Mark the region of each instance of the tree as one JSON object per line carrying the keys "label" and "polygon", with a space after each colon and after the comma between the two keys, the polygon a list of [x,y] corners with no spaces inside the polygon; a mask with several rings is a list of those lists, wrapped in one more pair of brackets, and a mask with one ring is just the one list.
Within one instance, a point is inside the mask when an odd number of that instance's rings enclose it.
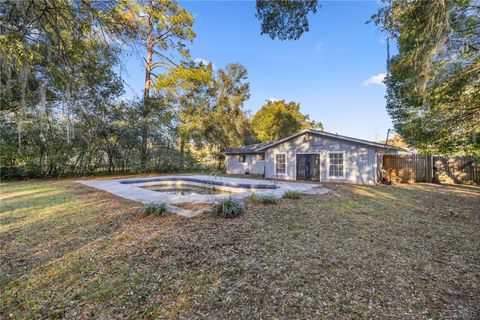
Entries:
{"label": "tree", "polygon": [[[409,146],[405,141],[400,135],[397,134],[387,140],[387,144],[391,146],[402,148],[408,148]],[[383,140],[379,142],[381,143],[385,143],[385,141]]]}
{"label": "tree", "polygon": [[215,94],[213,102],[207,115],[205,130],[206,137],[209,142],[217,147],[219,152],[251,142],[252,136],[246,113],[243,108],[244,103],[250,98],[250,87],[247,81],[247,70],[239,63],[228,64],[224,69],[218,70],[214,81],[213,93]]}
{"label": "tree", "polygon": [[[104,32],[114,31],[113,22],[106,22],[111,2],[63,1],[44,0],[40,1],[25,0],[0,2],[0,50],[2,62],[0,70],[0,96],[2,133],[8,133],[2,139],[2,144],[10,146],[1,155],[1,165],[23,166],[36,174],[58,175],[68,167],[76,166],[85,146],[80,133],[85,126],[78,120],[89,104],[98,108],[110,103],[122,93],[122,84],[112,68],[117,62],[117,48],[106,39]],[[13,131],[17,137],[16,141],[12,139]]]}
{"label": "tree", "polygon": [[310,120],[308,115],[305,115],[300,112],[300,104],[293,102],[286,103],[285,100],[275,101],[268,100],[252,118],[252,126],[255,133],[260,141],[265,142],[281,139],[289,136],[303,129],[309,129],[323,130],[323,126],[321,123]]}
{"label": "tree", "polygon": [[[129,0],[124,2],[119,10],[123,15],[125,20],[130,19],[133,30],[133,41],[137,44],[146,49],[145,66],[145,79],[143,97],[143,108],[140,115],[143,120],[141,126],[141,166],[145,171],[151,149],[151,130],[149,123],[150,118],[154,112],[162,112],[161,97],[152,98],[152,85],[161,74],[169,74],[169,80],[182,73],[178,69],[182,69],[181,60],[190,58],[189,52],[185,48],[185,44],[196,38],[192,27],[194,20],[192,15],[174,1],[166,0],[147,0],[140,5],[137,1]],[[156,89],[161,89],[159,85],[155,85]]]}
{"label": "tree", "polygon": [[243,107],[245,101],[250,97],[247,79],[247,70],[241,65],[236,63],[227,65],[224,69],[220,69],[213,73],[211,64],[206,66],[206,70],[201,67],[203,77],[192,81],[188,81],[189,86],[185,87],[181,94],[176,95],[176,103],[178,111],[178,118],[179,134],[183,142],[189,142],[195,145],[197,149],[208,148],[214,156],[219,154],[227,149],[240,146],[253,141],[253,135],[247,115]]}
{"label": "tree", "polygon": [[261,34],[267,34],[273,39],[278,38],[281,40],[297,40],[304,32],[308,32],[309,28],[308,14],[317,12],[317,0],[257,0],[256,5],[256,16],[261,22]]}
{"label": "tree", "polygon": [[398,0],[387,4],[371,19],[396,40],[399,53],[390,60],[390,73],[387,77],[387,109],[392,118],[396,131],[404,137],[407,143],[423,151],[448,154],[459,153],[480,155],[480,142],[478,138],[480,131],[480,9],[476,1],[402,1]]}
{"label": "tree", "polygon": [[[2,61],[0,71],[0,105],[2,112],[14,112],[14,121],[17,127],[18,147],[21,152],[24,119],[30,105],[41,102],[39,96],[47,96],[51,99],[63,99],[63,111],[67,118],[71,112],[69,97],[74,101],[79,101],[76,97],[80,83],[88,81],[85,71],[108,60],[109,65],[117,63],[118,49],[106,37],[107,33],[111,35],[118,30],[118,20],[108,20],[115,1],[94,2],[90,1],[44,0],[25,0],[13,1],[8,0],[0,2],[0,57]],[[67,119],[66,124],[69,133],[71,121]]]}

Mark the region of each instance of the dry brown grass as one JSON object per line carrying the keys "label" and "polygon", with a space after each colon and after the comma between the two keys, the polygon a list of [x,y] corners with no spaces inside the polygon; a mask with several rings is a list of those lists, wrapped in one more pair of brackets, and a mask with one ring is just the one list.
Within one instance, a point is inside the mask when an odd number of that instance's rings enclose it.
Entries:
{"label": "dry brown grass", "polygon": [[175,204],[175,206],[188,210],[195,211],[205,209],[209,209],[212,207],[212,203],[181,203],[179,204]]}
{"label": "dry brown grass", "polygon": [[5,317],[32,318],[272,318],[450,318],[473,319],[479,316],[480,189],[475,187],[430,185],[370,186],[327,185],[336,192],[323,196],[305,196],[298,200],[281,200],[273,206],[249,204],[247,213],[237,219],[222,219],[209,214],[190,219],[173,215],[140,217],[133,214],[141,205],[68,181],[1,183],[0,243],[1,247],[1,312]]}

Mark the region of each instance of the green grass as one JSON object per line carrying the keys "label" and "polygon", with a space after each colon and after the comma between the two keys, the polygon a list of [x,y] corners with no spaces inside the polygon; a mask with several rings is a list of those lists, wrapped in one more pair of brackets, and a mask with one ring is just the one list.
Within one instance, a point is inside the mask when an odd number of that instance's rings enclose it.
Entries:
{"label": "green grass", "polygon": [[142,205],[69,181],[0,183],[0,318],[252,318],[474,318],[479,314],[480,244],[480,189],[475,187],[423,185],[377,186],[325,186],[335,191],[323,196],[303,196],[301,201],[282,199],[274,206],[247,205],[247,212],[235,219],[221,219],[209,214],[189,219],[167,214],[160,219],[153,216],[135,214]]}
{"label": "green grass", "polygon": [[231,198],[225,198],[217,202],[213,205],[212,210],[216,215],[226,218],[232,218],[237,217],[241,215],[245,212],[245,208],[243,204],[238,201]]}
{"label": "green grass", "polygon": [[290,191],[286,191],[283,195],[283,198],[286,199],[299,199],[301,198],[301,194],[297,191],[293,191],[289,190]]}
{"label": "green grass", "polygon": [[168,212],[168,207],[166,203],[148,203],[138,210],[139,215],[147,215],[151,214],[153,215],[160,216]]}
{"label": "green grass", "polygon": [[272,195],[265,195],[253,194],[247,198],[247,202],[248,201],[252,203],[269,204],[277,204],[278,201],[276,197]]}

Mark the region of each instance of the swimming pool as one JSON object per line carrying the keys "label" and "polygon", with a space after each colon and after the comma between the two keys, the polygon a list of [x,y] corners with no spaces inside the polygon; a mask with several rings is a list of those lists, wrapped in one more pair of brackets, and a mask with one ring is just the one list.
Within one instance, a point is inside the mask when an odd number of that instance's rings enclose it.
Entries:
{"label": "swimming pool", "polygon": [[212,186],[217,189],[223,189],[230,188],[234,193],[236,188],[238,192],[243,192],[246,190],[273,190],[279,188],[279,185],[273,182],[265,183],[260,180],[242,179],[240,180],[245,180],[245,182],[230,181],[221,177],[215,180],[213,178],[206,176],[202,176],[201,178],[185,176],[170,176],[168,177],[155,177],[151,178],[129,179],[118,181],[122,184],[134,184],[143,186],[148,185],[191,185],[204,187],[208,186]]}
{"label": "swimming pool", "polygon": [[[318,188],[318,185],[306,183],[283,181],[262,180],[258,179],[222,176],[215,178],[203,175],[170,175],[168,176],[159,176],[140,178],[95,180],[85,181],[79,181],[80,183],[106,191],[123,198],[144,203],[153,203],[166,202],[170,206],[169,211],[186,216],[193,216],[200,213],[197,211],[190,211],[176,206],[188,203],[213,203],[221,199],[230,197],[237,200],[241,201],[249,196],[253,193],[269,195],[279,198],[287,191],[293,191],[304,192],[314,188]],[[193,193],[188,191],[193,189]]]}
{"label": "swimming pool", "polygon": [[207,185],[208,186],[201,186],[203,187],[191,185],[180,185],[157,184],[153,185],[144,186],[140,187],[143,188],[154,191],[159,192],[166,193],[174,195],[210,195],[227,194],[231,194],[231,192],[219,190]]}

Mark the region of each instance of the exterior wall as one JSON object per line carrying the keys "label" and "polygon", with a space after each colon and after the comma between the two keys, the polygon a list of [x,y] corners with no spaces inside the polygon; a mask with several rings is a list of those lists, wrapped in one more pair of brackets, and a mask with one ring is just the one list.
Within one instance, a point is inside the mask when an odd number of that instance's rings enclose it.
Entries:
{"label": "exterior wall", "polygon": [[[287,165],[286,175],[279,175],[279,179],[296,180],[296,155],[302,153],[319,154],[320,162],[320,182],[346,182],[360,184],[371,184],[375,183],[377,174],[377,163],[376,156],[377,150],[375,147],[356,143],[339,139],[310,134],[312,140],[305,142],[304,139],[305,134],[268,149],[265,153],[265,177],[270,178],[275,177],[275,154],[280,153],[286,153]],[[330,178],[328,175],[329,152],[345,152],[345,157],[344,161],[345,167],[345,178]]]}
{"label": "exterior wall", "polygon": [[244,174],[247,170],[251,174],[259,174],[263,175],[264,171],[265,161],[263,161],[258,159],[258,154],[246,154],[246,160],[243,164],[239,162],[239,155],[226,155],[226,162],[227,174]]}

